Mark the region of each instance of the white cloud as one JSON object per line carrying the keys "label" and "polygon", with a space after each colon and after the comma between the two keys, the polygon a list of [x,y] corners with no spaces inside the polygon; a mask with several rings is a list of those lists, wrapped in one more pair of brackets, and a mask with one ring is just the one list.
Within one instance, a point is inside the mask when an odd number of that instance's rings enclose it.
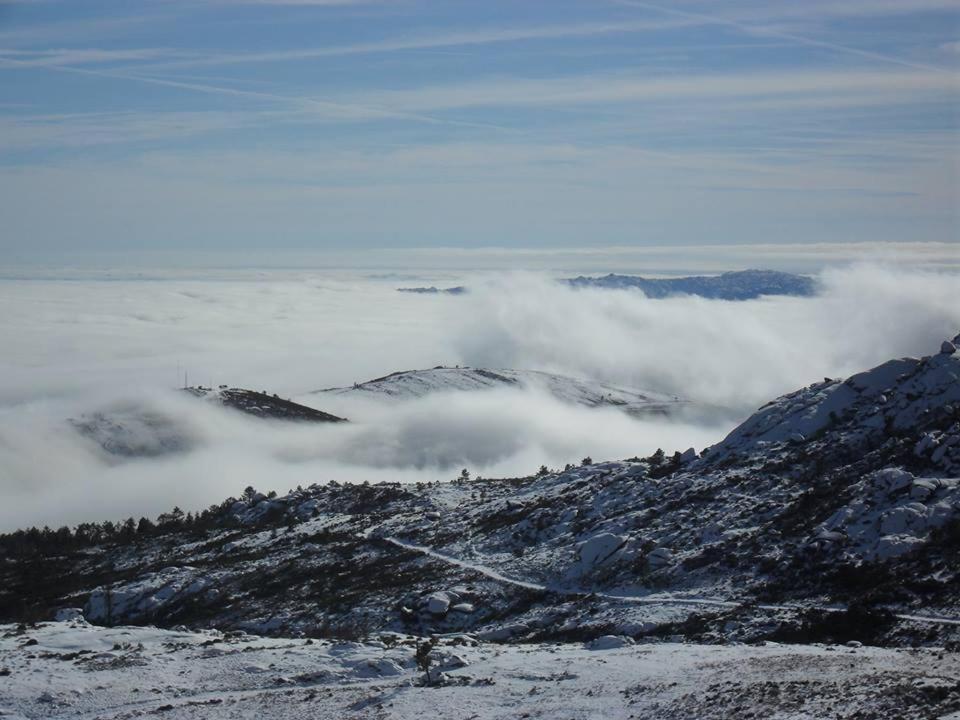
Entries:
{"label": "white cloud", "polygon": [[[403,283],[470,284],[477,292],[458,298],[403,296],[392,290],[399,281],[323,271],[194,271],[184,274],[146,270],[152,279],[137,279],[138,271],[111,269],[92,282],[84,272],[60,271],[62,279],[0,280],[0,299],[7,311],[0,320],[2,336],[16,338],[0,360],[0,528],[157,513],[176,504],[195,509],[240,492],[249,483],[265,491],[330,480],[432,480],[454,476],[463,465],[486,476],[532,472],[541,464],[558,465],[591,455],[596,459],[702,446],[719,439],[728,427],[690,417],[676,423],[638,422],[616,412],[571,408],[534,392],[436,396],[406,405],[339,404],[310,395],[311,403],[348,414],[355,422],[347,426],[289,426],[259,422],[176,394],[177,363],[188,366],[194,382],[223,382],[294,395],[325,386],[347,384],[395,370],[449,363],[539,368],[681,393],[703,402],[729,405],[743,415],[770,397],[821,378],[854,372],[894,356],[931,352],[960,327],[960,313],[954,301],[958,275],[861,267],[825,273],[823,297],[730,303],[684,298],[654,302],[626,292],[575,292],[545,281],[542,276],[512,276],[487,282],[475,274],[428,273]],[[161,411],[196,442],[194,451],[164,458],[117,462],[75,434],[63,420],[122,401]]]}
{"label": "white cloud", "polygon": [[542,78],[526,78],[506,77],[446,85],[420,87],[407,90],[367,92],[354,96],[357,102],[371,102],[400,111],[419,111],[480,107],[567,106],[681,99],[705,100],[731,98],[740,100],[752,98],[781,99],[805,98],[822,105],[824,96],[837,97],[846,103],[851,95],[862,98],[880,94],[890,102],[915,102],[924,96],[951,103],[960,89],[960,79],[953,74],[927,71],[898,72],[861,70],[839,70],[823,68],[810,70],[752,71],[732,74],[668,75],[654,78],[648,74],[624,73]]}
{"label": "white cloud", "polygon": [[150,69],[156,70],[207,65],[223,65],[253,63],[294,62],[319,58],[353,55],[505,43],[523,41],[585,37],[627,33],[652,32],[688,26],[694,24],[687,20],[638,20],[580,23],[574,24],[497,27],[474,30],[446,31],[359,43],[300,48],[252,53],[214,54],[194,59],[153,65]]}
{"label": "white cloud", "polygon": [[146,60],[169,56],[170,50],[156,48],[118,49],[84,48],[79,49],[61,48],[38,50],[22,50],[7,48],[0,48],[0,60],[5,59],[16,60],[16,66],[22,68],[33,68],[66,65],[81,65]]}

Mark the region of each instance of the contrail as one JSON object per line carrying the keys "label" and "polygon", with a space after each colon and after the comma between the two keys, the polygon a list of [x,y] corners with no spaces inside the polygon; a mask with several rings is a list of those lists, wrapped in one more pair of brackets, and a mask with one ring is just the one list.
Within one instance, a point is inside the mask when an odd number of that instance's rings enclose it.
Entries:
{"label": "contrail", "polygon": [[[265,101],[307,106],[326,111],[332,115],[374,118],[411,120],[436,125],[450,125],[510,131],[508,127],[487,123],[482,123],[438,118],[422,114],[402,112],[362,105],[339,103],[307,97],[291,96],[252,90],[247,90],[161,78],[79,68],[70,65],[40,65],[42,69],[82,75],[130,81],[188,90],[203,93],[247,97]],[[36,67],[27,62],[0,56],[0,65],[19,67]]]}
{"label": "contrail", "polygon": [[840,52],[920,70],[951,73],[950,69],[928,64],[914,62],[897,57],[839,44],[752,25],[738,21],[697,12],[665,7],[640,0],[614,0],[617,4],[640,8],[700,21],[707,24],[721,25],[735,28],[744,32],[780,38],[804,45],[824,48]]}

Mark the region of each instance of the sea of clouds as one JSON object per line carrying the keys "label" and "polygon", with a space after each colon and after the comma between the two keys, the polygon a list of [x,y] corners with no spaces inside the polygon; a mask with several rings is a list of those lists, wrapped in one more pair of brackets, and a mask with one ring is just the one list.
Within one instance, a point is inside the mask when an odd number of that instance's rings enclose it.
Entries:
{"label": "sea of clouds", "polygon": [[[558,284],[549,273],[375,272],[306,270],[167,272],[73,272],[25,274],[0,280],[0,334],[5,340],[0,362],[0,529],[156,514],[173,506],[197,510],[253,485],[264,492],[331,480],[412,482],[453,478],[463,466],[484,477],[528,474],[544,464],[555,468],[589,455],[598,461],[710,445],[766,400],[827,376],[845,376],[897,356],[929,354],[960,329],[960,279],[953,273],[864,264],[822,271],[818,296],[727,302],[688,297],[652,301],[633,291],[574,290]],[[669,420],[632,418],[616,410],[573,407],[534,389],[434,395],[401,403],[375,403],[307,393],[320,388],[352,384],[395,371],[441,364],[543,370],[684,396],[705,410]],[[190,441],[190,450],[147,459],[118,459],[75,431],[67,419],[132,407],[163,415]],[[240,386],[275,392],[351,418],[350,425],[310,426],[256,420],[176,392],[186,370],[191,384]],[[472,292],[461,297],[396,293],[397,286],[467,284]]]}

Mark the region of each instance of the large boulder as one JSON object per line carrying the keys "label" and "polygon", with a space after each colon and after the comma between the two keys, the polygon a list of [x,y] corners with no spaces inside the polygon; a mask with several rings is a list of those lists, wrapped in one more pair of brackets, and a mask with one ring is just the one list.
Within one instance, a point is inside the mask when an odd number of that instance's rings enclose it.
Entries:
{"label": "large boulder", "polygon": [[61,608],[55,612],[54,620],[58,622],[85,622],[83,611],[81,608]]}
{"label": "large boulder", "polygon": [[586,648],[590,650],[604,650],[617,649],[634,645],[633,639],[629,637],[620,635],[604,635],[586,643]]}
{"label": "large boulder", "polygon": [[884,535],[896,535],[903,534],[916,535],[917,531],[922,531],[926,525],[926,510],[917,502],[891,509],[881,517],[880,530]]}
{"label": "large boulder", "polygon": [[910,487],[914,480],[914,476],[910,473],[899,468],[888,468],[877,471],[871,475],[871,479],[874,485],[879,489],[889,492],[895,492]]}
{"label": "large boulder", "polygon": [[665,547],[659,547],[652,550],[646,557],[647,563],[651,568],[656,569],[669,565],[673,559],[673,554],[671,550]]}
{"label": "large boulder", "polygon": [[621,536],[610,533],[601,533],[590,538],[581,544],[578,553],[579,559],[583,570],[602,564],[611,558],[615,552],[626,544],[627,539]]}
{"label": "large boulder", "polygon": [[440,592],[430,595],[427,599],[427,609],[431,614],[438,615],[445,615],[448,611],[450,607],[450,597],[445,593]]}

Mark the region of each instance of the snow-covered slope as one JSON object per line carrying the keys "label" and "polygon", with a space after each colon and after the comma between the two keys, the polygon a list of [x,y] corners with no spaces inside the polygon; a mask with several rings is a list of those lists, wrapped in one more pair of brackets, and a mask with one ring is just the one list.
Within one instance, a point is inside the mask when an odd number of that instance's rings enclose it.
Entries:
{"label": "snow-covered slope", "polygon": [[692,450],[541,472],[530,477],[425,485],[313,485],[276,498],[251,492],[207,510],[190,521],[168,518],[160,528],[76,543],[37,531],[0,538],[0,619],[48,615],[59,605],[83,605],[91,621],[150,623],[324,637],[387,630],[416,634],[468,632],[488,641],[587,640],[608,634],[707,641],[857,641],[891,645],[960,643],[960,362],[953,343],[946,343],[933,356],[889,362],[845,381],[825,381],[777,399],[701,455]]}
{"label": "snow-covered slope", "polygon": [[616,407],[633,414],[665,413],[684,405],[685,401],[678,397],[655,392],[632,390],[605,383],[574,378],[540,371],[439,366],[430,369],[402,371],[347,387],[328,388],[314,393],[353,397],[366,397],[388,400],[408,400],[439,392],[457,392],[486,390],[498,388],[539,389],[563,402],[591,407]]}
{"label": "snow-covered slope", "polygon": [[[140,717],[287,720],[329,718],[382,718],[418,720],[428,717],[491,720],[499,718],[603,718],[607,720],[697,718],[709,720],[753,718],[955,718],[960,705],[960,666],[954,653],[839,646],[713,646],[671,643],[636,645],[615,637],[588,644],[503,646],[482,643],[465,636],[439,638],[428,648],[419,638],[393,634],[377,634],[362,642],[257,637],[240,633],[173,631],[134,627],[98,628],[77,620],[26,627],[0,626],[0,718],[87,718],[114,720]],[[429,676],[416,665],[418,647],[429,662]]]}

